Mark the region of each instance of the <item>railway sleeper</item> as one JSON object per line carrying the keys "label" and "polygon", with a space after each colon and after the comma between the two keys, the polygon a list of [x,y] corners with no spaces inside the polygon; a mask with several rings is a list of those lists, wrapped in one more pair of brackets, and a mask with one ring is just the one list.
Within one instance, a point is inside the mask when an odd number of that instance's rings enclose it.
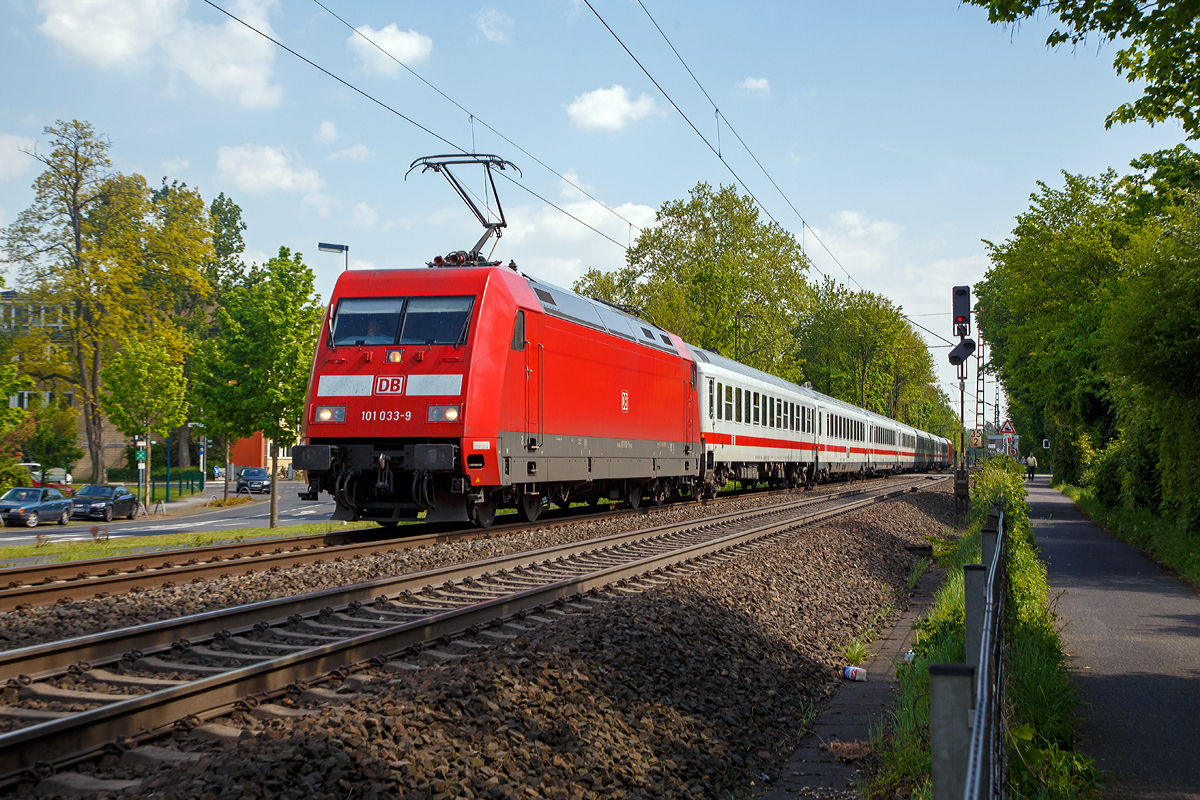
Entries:
{"label": "railway sleeper", "polygon": [[[186,657],[224,662],[239,662],[243,661],[258,662],[273,660],[279,657],[278,655],[269,655],[249,653],[227,650],[215,650],[209,647],[201,645],[194,645],[183,651],[182,655]],[[183,664],[178,668],[186,669],[192,665]]]}

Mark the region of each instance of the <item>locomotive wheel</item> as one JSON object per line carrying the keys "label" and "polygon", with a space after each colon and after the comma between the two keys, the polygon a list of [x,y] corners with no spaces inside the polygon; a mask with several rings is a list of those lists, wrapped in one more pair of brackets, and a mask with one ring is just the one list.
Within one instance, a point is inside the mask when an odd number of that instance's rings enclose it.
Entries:
{"label": "locomotive wheel", "polygon": [[522,493],[517,502],[517,507],[518,517],[525,522],[535,522],[540,514],[542,498],[540,494],[528,494]]}
{"label": "locomotive wheel", "polygon": [[488,494],[483,501],[475,504],[472,509],[472,519],[475,525],[484,529],[490,528],[494,521],[495,515],[497,508],[497,502],[494,495]]}
{"label": "locomotive wheel", "polygon": [[652,492],[652,500],[656,506],[662,506],[666,501],[670,493],[670,488],[661,482],[657,482]]}

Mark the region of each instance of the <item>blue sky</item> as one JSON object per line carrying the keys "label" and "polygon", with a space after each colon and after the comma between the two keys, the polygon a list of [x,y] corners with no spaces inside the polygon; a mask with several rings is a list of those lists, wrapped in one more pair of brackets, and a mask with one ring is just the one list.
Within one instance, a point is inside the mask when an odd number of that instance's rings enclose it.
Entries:
{"label": "blue sky", "polygon": [[[990,26],[983,11],[946,0],[910,2],[693,2],[642,0],[713,99],[807,222],[805,246],[818,268],[844,281],[847,275],[814,240],[813,231],[861,287],[886,295],[926,327],[948,336],[950,286],[979,281],[987,265],[982,239],[1003,240],[1039,180],[1055,183],[1061,170],[1092,175],[1184,140],[1178,124],[1103,127],[1104,115],[1139,92],[1111,70],[1114,47],[1047,51],[1048,20],[1035,21],[1015,30]],[[223,191],[243,207],[249,259],[262,260],[283,245],[303,252],[326,296],[343,265],[339,256],[316,252],[318,240],[350,244],[351,267],[417,267],[440,253],[470,247],[482,231],[440,176],[403,173],[414,158],[447,151],[448,146],[236,24],[200,0],[0,0],[0,64],[7,79],[0,101],[0,226],[29,204],[36,163],[17,149],[43,141],[41,129],[58,118],[87,120],[110,139],[117,169],[185,181],[210,199]],[[213,0],[323,67],[462,147],[497,153],[521,167],[524,185],[622,243],[666,200],[681,198],[698,182],[731,184],[733,177],[581,1],[393,3],[328,0],[326,5],[475,115],[476,121],[378,52],[312,1]],[[589,267],[612,269],[622,264],[625,250],[503,180],[500,194],[511,226],[494,253],[546,281],[567,285]],[[636,0],[594,0],[592,4],[715,147],[717,130],[713,107],[675,57]],[[802,222],[723,125],[720,152],[774,218],[800,236]],[[618,212],[625,221],[585,197],[486,128],[480,119]],[[938,348],[945,382],[954,376]]]}

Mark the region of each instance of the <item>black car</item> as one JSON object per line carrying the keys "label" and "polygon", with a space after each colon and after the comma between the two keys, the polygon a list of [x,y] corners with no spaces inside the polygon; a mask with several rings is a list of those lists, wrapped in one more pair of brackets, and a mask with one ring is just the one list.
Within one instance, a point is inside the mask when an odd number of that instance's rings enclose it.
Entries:
{"label": "black car", "polygon": [[264,468],[245,468],[239,475],[237,487],[238,492],[245,488],[252,492],[269,493],[271,489],[271,485],[270,476],[268,470]]}
{"label": "black car", "polygon": [[116,517],[126,517],[131,520],[136,517],[139,505],[138,500],[129,490],[122,486],[87,485],[79,489],[72,499],[71,517],[76,518],[86,518],[101,519],[107,523]]}
{"label": "black car", "polygon": [[0,498],[0,519],[6,525],[24,525],[28,527],[36,527],[43,519],[56,521],[62,525],[68,524],[71,516],[71,501],[55,488],[12,488]]}

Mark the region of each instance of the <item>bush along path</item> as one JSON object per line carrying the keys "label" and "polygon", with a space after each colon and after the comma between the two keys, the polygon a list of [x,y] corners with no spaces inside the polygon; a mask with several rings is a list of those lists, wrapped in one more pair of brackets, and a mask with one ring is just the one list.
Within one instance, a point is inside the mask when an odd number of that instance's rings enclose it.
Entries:
{"label": "bush along path", "polygon": [[976,474],[971,496],[971,519],[968,529],[958,541],[935,541],[935,558],[947,571],[947,578],[936,596],[931,611],[916,625],[917,641],[912,662],[898,667],[899,694],[890,728],[877,741],[880,762],[866,789],[870,798],[931,797],[930,774],[928,668],[930,663],[965,662],[963,564],[980,563],[980,532],[993,502],[1003,502],[1006,508],[1007,554],[1010,580],[1007,617],[1008,665],[1006,736],[1008,747],[1010,796],[1038,798],[1097,798],[1104,785],[1093,761],[1074,750],[1079,738],[1071,716],[1078,703],[1057,629],[1056,617],[1048,604],[1046,574],[1033,541],[1021,466],[1006,456],[992,459]]}

